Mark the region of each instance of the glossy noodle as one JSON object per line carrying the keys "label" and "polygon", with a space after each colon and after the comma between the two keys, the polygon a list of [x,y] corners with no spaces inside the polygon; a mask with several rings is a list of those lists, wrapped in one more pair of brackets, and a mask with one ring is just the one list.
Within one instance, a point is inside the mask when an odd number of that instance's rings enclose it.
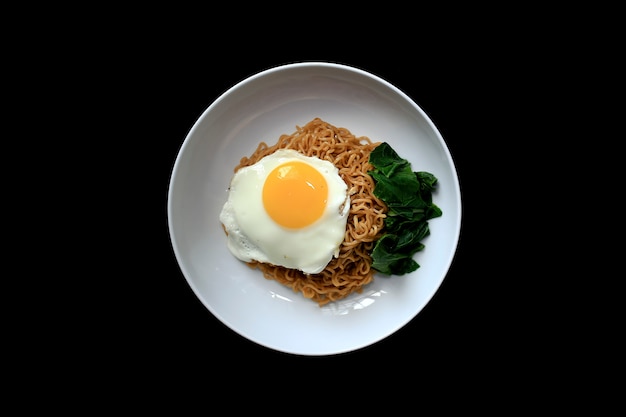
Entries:
{"label": "glossy noodle", "polygon": [[262,141],[250,157],[243,157],[235,168],[235,172],[245,166],[251,165],[279,149],[293,149],[307,156],[314,156],[331,162],[338,168],[340,176],[347,184],[351,202],[344,240],[341,245],[338,258],[333,258],[322,272],[308,275],[300,271],[258,262],[248,262],[249,267],[260,269],[266,279],[275,280],[323,306],[330,302],[340,300],[355,292],[361,293],[364,286],[373,281],[374,271],[371,267],[372,260],[369,254],[373,248],[375,240],[382,236],[383,222],[387,209],[384,203],[372,195],[374,184],[367,172],[374,168],[368,163],[370,153],[380,142],[375,143],[365,136],[357,137],[346,128],[336,127],[316,117],[301,127],[297,126],[294,133],[281,135],[277,143],[271,146]]}

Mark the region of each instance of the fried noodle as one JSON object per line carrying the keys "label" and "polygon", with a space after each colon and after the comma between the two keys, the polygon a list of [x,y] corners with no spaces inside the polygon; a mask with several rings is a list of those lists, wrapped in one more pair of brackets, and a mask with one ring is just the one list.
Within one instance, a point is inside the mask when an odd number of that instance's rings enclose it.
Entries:
{"label": "fried noodle", "polygon": [[357,137],[345,128],[337,127],[319,118],[315,118],[303,126],[297,126],[294,133],[281,135],[277,143],[271,146],[262,141],[250,157],[243,157],[234,169],[235,172],[243,167],[251,165],[279,149],[293,149],[307,156],[314,156],[331,162],[339,169],[339,174],[347,185],[351,203],[344,240],[340,247],[339,256],[331,260],[324,270],[316,274],[306,274],[301,271],[254,261],[247,263],[250,267],[260,269],[266,279],[275,280],[323,306],[328,303],[342,299],[353,293],[362,293],[363,287],[373,281],[374,271],[371,267],[372,260],[370,254],[376,240],[381,236],[387,209],[386,205],[372,194],[374,182],[367,172],[373,168],[369,163],[369,154],[380,142],[373,143],[367,136]]}

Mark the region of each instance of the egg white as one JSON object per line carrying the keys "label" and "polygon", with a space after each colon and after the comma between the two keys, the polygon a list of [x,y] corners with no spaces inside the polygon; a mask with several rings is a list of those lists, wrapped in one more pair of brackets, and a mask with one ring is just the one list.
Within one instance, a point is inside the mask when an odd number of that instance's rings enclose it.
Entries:
{"label": "egg white", "polygon": [[[256,261],[300,270],[308,274],[320,273],[332,259],[338,256],[340,246],[344,239],[350,204],[346,183],[341,179],[338,169],[330,162],[301,154],[295,150],[280,149],[250,166],[239,169],[232,178],[228,192],[228,198],[220,214],[220,220],[227,233],[227,245],[232,255],[245,262]],[[316,168],[325,177],[328,187],[328,200],[322,216],[312,224],[298,229],[286,228],[273,221],[266,211],[263,204],[263,188],[266,177],[273,169],[282,164],[294,160],[304,161]]]}

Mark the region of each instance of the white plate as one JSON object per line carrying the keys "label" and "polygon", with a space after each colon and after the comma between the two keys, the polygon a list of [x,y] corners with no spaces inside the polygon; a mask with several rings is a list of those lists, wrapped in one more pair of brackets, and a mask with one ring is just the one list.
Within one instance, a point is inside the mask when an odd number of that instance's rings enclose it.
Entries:
{"label": "white plate", "polygon": [[[235,332],[263,346],[282,352],[303,355],[331,355],[360,349],[383,339],[404,326],[420,312],[439,288],[447,273],[455,253],[461,228],[461,195],[456,169],[446,144],[434,124],[419,106],[395,86],[369,72],[343,65],[319,62],[290,64],[269,69],[247,78],[228,90],[208,107],[191,128],[180,149],[171,174],[168,198],[168,225],[174,252],[182,272],[193,291],[210,312]],[[443,216],[429,221],[431,235],[424,239],[425,248],[414,257],[421,267],[409,275],[391,277],[377,276],[362,292],[322,307],[274,281],[266,280],[258,270],[252,270],[233,256],[227,249],[226,238],[219,221],[219,213],[227,197],[227,189],[235,166],[242,156],[250,155],[261,140],[273,145],[281,134],[290,134],[316,116],[338,127],[345,127],[357,136],[367,136],[375,141],[387,141],[400,155],[411,162],[413,170],[432,172],[440,180],[433,201],[443,210]]]}

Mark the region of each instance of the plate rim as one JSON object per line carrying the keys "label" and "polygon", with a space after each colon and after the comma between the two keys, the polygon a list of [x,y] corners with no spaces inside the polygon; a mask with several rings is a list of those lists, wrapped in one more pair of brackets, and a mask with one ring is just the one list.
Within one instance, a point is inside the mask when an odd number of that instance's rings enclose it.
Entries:
{"label": "plate rim", "polygon": [[[213,100],[196,119],[187,133],[176,155],[168,182],[167,201],[167,218],[169,237],[176,261],[180,271],[198,299],[209,311],[232,331],[248,340],[270,349],[297,355],[312,356],[340,354],[361,349],[383,340],[405,326],[417,316],[431,301],[440,288],[447,276],[457,253],[461,234],[463,213],[461,189],[457,166],[445,139],[429,115],[414,100],[398,87],[378,75],[361,68],[336,62],[316,61],[301,61],[277,65],[264,69],[238,81]],[[359,74],[364,77],[371,79],[400,95],[418,111],[436,135],[450,162],[455,183],[456,206],[458,220],[451,252],[441,279],[431,293],[426,298],[422,306],[416,309],[415,313],[384,333],[371,338],[366,343],[355,344],[351,347],[316,353],[312,352],[302,352],[284,349],[252,337],[230,323],[214,309],[198,290],[185,270],[182,264],[178,246],[175,241],[176,234],[172,224],[172,201],[175,176],[179,169],[180,159],[197,128],[208,114],[235,90],[273,73],[296,68],[307,68],[312,69],[313,67],[328,68]]]}

